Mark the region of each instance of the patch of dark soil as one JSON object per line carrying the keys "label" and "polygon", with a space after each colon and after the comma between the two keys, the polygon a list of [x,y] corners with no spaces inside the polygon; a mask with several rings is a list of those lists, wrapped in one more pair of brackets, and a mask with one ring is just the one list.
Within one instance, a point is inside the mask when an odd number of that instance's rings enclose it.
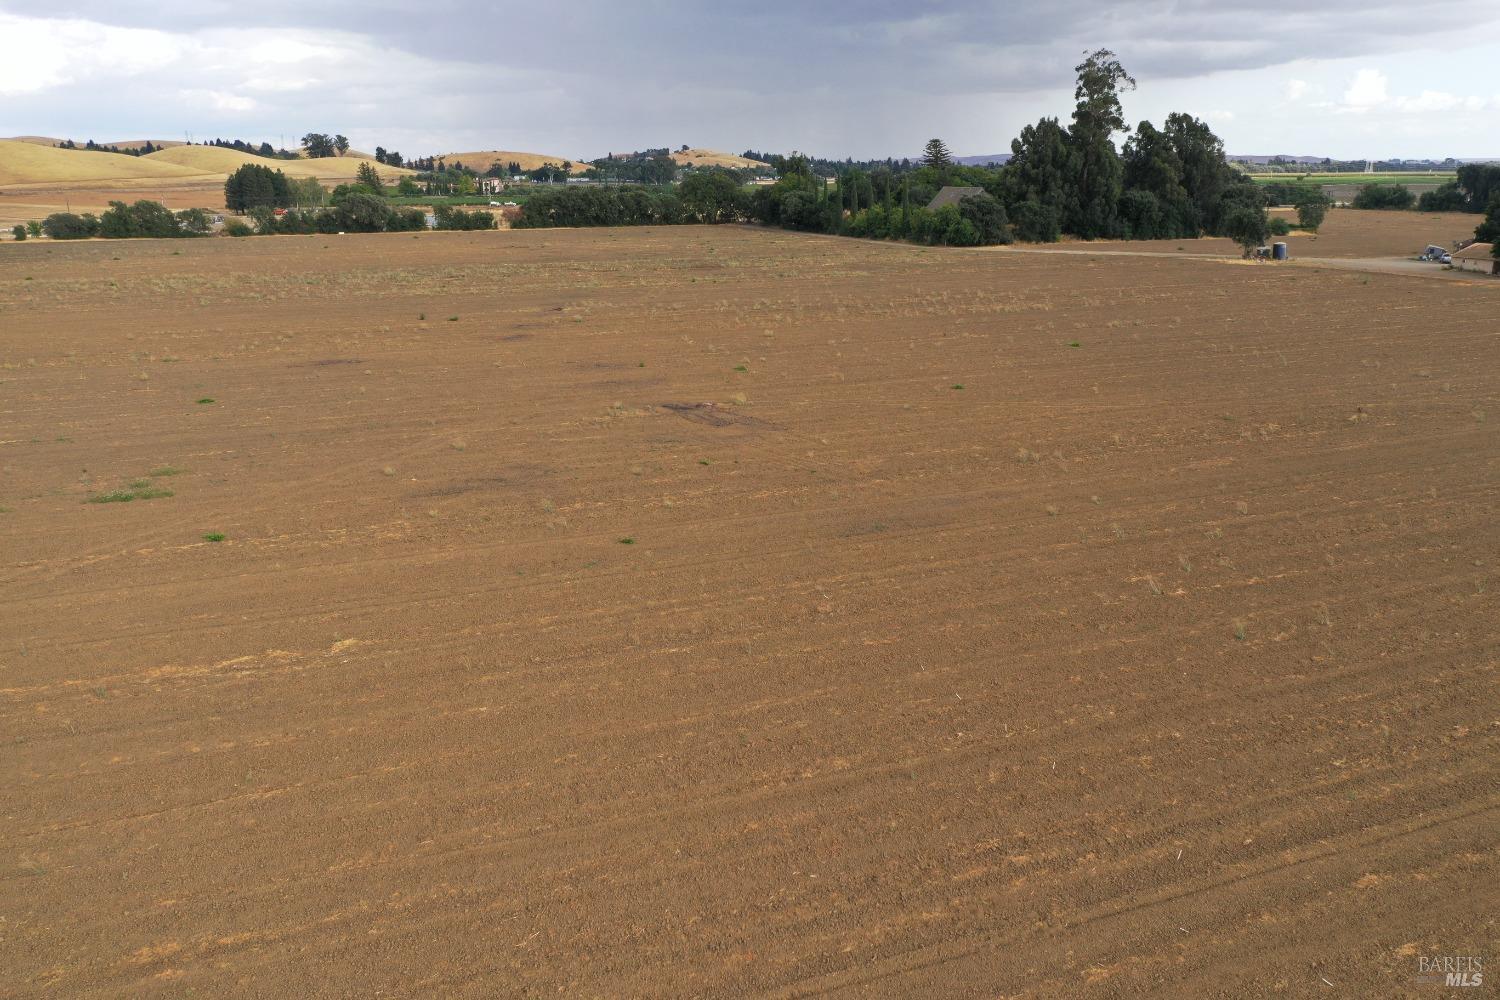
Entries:
{"label": "patch of dark soil", "polygon": [[686,419],[714,427],[739,426],[755,428],[779,430],[779,426],[771,422],[721,407],[712,402],[694,403],[667,402],[660,405]]}

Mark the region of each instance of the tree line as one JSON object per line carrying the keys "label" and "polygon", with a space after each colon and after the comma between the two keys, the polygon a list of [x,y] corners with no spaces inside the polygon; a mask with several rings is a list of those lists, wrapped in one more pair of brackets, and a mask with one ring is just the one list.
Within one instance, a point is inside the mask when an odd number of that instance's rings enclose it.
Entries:
{"label": "tree line", "polygon": [[[327,191],[314,178],[292,179],[261,164],[245,164],[227,178],[225,186],[225,203],[230,210],[250,216],[251,225],[232,221],[224,227],[229,235],[259,235],[355,232],[405,232],[427,228],[425,215],[420,209],[395,207],[389,203],[385,185],[374,166],[367,162],[359,164],[355,180]],[[435,211],[435,228],[457,230],[495,229],[498,223],[490,212],[467,212],[445,207]],[[398,193],[412,185],[411,178],[402,176]]]}
{"label": "tree line", "polygon": [[1496,190],[1490,195],[1484,219],[1476,228],[1475,237],[1475,242],[1492,244],[1492,254],[1496,259],[1500,259],[1500,190]]}
{"label": "tree line", "polygon": [[1368,170],[1374,173],[1418,173],[1436,170],[1450,171],[1457,166],[1457,161],[1450,157],[1441,161],[1425,160],[1337,160],[1325,157],[1320,160],[1304,161],[1274,155],[1263,163],[1251,162],[1243,159],[1234,161],[1252,173],[1289,173],[1304,174],[1327,173],[1363,173]]}
{"label": "tree line", "polygon": [[[958,165],[940,139],[929,142],[921,160],[842,162],[747,150],[745,156],[770,163],[781,174],[775,184],[740,193],[725,208],[712,212],[716,221],[740,219],[800,230],[953,245],[1055,241],[1065,234],[1086,238],[1190,238],[1207,234],[1229,236],[1248,248],[1261,244],[1274,232],[1263,191],[1226,161],[1222,143],[1205,123],[1187,114],[1170,114],[1160,127],[1142,121],[1133,131],[1124,118],[1119,95],[1136,84],[1112,52],[1102,49],[1089,54],[1076,69],[1075,106],[1069,124],[1050,117],[1026,127],[1012,145],[1010,163],[995,168]],[[614,192],[561,192],[527,203],[521,225],[599,225],[701,220],[687,189],[692,177],[684,180],[678,203]],[[1316,228],[1328,206],[1319,193],[1298,197],[1301,221]],[[979,189],[952,204],[928,208],[938,191],[949,184]],[[1114,135],[1128,134],[1123,150],[1116,148]]]}
{"label": "tree line", "polygon": [[54,144],[56,148],[75,150],[99,151],[131,156],[144,156],[167,147],[152,144],[149,140],[138,147],[122,147],[111,144],[99,144],[91,139],[81,146],[69,138]]}
{"label": "tree line", "polygon": [[1366,185],[1357,192],[1351,203],[1353,208],[1375,210],[1417,210],[1423,212],[1461,212],[1484,214],[1500,194],[1500,164],[1482,163],[1467,163],[1457,167],[1456,178],[1418,197],[1402,184],[1384,183]]}
{"label": "tree line", "polygon": [[34,230],[27,227],[32,236],[43,234],[53,239],[68,240],[98,237],[115,239],[132,238],[183,238],[207,235],[211,230],[210,216],[204,210],[193,208],[174,213],[159,203],[147,200],[139,200],[131,204],[120,201],[110,201],[110,208],[97,217],[91,213],[77,214],[67,212],[50,214]]}
{"label": "tree line", "polygon": [[[780,175],[775,184],[737,193],[712,212],[713,221],[747,220],[799,230],[952,245],[1055,241],[1065,234],[1083,238],[1161,239],[1218,235],[1231,237],[1247,249],[1261,244],[1274,232],[1266,198],[1256,184],[1226,161],[1222,141],[1201,121],[1184,113],[1170,114],[1160,128],[1144,120],[1132,130],[1125,120],[1119,95],[1136,84],[1112,52],[1100,48],[1076,67],[1075,107],[1068,125],[1050,116],[1026,127],[1011,145],[1012,159],[1001,167],[958,165],[941,139],[929,141],[921,161],[871,161],[865,166],[747,150],[746,155],[772,163]],[[700,171],[684,180],[676,203],[617,192],[559,192],[524,206],[520,225],[602,225],[705,220],[696,192],[727,190],[726,182],[706,179],[689,191]],[[1309,195],[1297,207],[1304,223],[1316,228],[1328,206],[1321,195]],[[945,185],[978,189],[952,204],[928,207]],[[1114,135],[1128,134],[1123,150],[1116,148]]]}
{"label": "tree line", "polygon": [[323,133],[308,133],[301,138],[300,143],[308,158],[329,158],[346,154],[351,147],[348,138],[340,134],[331,136]]}
{"label": "tree line", "polygon": [[1417,208],[1421,211],[1451,211],[1477,213],[1485,213],[1500,192],[1500,163],[1469,163],[1460,165],[1456,171],[1456,179],[1443,184],[1433,191],[1425,192],[1417,202]]}
{"label": "tree line", "polygon": [[266,141],[256,144],[240,139],[227,140],[216,138],[202,143],[205,145],[231,149],[268,159],[276,159],[291,160],[300,158],[298,152],[282,149],[278,150]]}

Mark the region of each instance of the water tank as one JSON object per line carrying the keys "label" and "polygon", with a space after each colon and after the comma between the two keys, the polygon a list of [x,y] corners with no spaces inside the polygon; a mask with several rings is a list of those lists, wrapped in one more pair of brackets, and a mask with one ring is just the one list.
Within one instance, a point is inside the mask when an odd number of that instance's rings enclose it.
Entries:
{"label": "water tank", "polygon": [[1273,260],[1288,260],[1288,244],[1284,242],[1277,242],[1273,244]]}

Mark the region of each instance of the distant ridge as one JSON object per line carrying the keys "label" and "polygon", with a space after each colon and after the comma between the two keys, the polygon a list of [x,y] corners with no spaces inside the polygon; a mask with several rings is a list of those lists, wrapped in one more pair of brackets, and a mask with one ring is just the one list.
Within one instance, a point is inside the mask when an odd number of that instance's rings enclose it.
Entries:
{"label": "distant ridge", "polygon": [[548,164],[560,167],[565,163],[570,164],[572,173],[581,173],[588,169],[588,162],[582,159],[529,152],[503,150],[483,150],[458,152],[436,155],[432,159],[449,163],[460,163],[481,173],[498,166],[503,169],[513,162],[523,171],[531,171]]}
{"label": "distant ridge", "polygon": [[[1232,161],[1241,161],[1249,163],[1265,164],[1274,159],[1304,164],[1319,163],[1326,159],[1331,160],[1358,159],[1360,157],[1332,157],[1308,155],[1270,154],[1242,154],[1226,153],[1226,159]],[[1500,156],[1451,157],[1456,163],[1475,163],[1500,162]],[[1443,157],[1411,158],[1400,158],[1402,162],[1415,165],[1425,163],[1440,164],[1447,158]],[[1394,162],[1399,158],[1390,158]]]}
{"label": "distant ridge", "polygon": [[[992,164],[1007,164],[1012,157],[1012,153],[995,153],[953,157],[956,163],[969,166],[984,166]],[[919,156],[912,159],[920,159]]]}

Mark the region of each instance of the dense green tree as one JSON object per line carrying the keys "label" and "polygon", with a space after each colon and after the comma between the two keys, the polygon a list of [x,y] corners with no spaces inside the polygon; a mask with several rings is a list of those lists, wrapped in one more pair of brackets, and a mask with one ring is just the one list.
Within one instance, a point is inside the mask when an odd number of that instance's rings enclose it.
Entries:
{"label": "dense green tree", "polygon": [[1306,194],[1299,199],[1294,206],[1297,213],[1299,228],[1316,233],[1322,224],[1331,205],[1331,200],[1320,191],[1315,194]]}
{"label": "dense green tree", "polygon": [[[1269,234],[1269,219],[1264,194],[1256,184],[1247,177],[1225,188],[1214,208],[1205,230],[1213,235],[1233,237],[1230,222],[1232,216],[1245,213],[1257,215]],[[1245,225],[1241,222],[1236,224],[1241,230]]]}
{"label": "dense green tree", "polygon": [[779,212],[781,225],[786,228],[818,232],[830,232],[836,228],[836,221],[830,218],[821,180],[816,187],[803,186],[787,191],[780,200]]}
{"label": "dense green tree", "polygon": [[748,198],[741,183],[731,173],[715,170],[695,170],[683,180],[678,189],[678,194],[685,212],[700,222],[709,224],[741,221],[748,209]]}
{"label": "dense green tree", "polygon": [[1067,228],[1079,236],[1090,238],[1112,235],[1116,229],[1118,203],[1123,187],[1123,168],[1112,138],[1115,132],[1128,132],[1119,96],[1122,89],[1133,89],[1136,84],[1110,50],[1100,49],[1088,55],[1077,67],[1076,104],[1068,137],[1076,155],[1074,180],[1077,202]]}
{"label": "dense green tree", "polygon": [[1228,209],[1221,226],[1222,235],[1229,237],[1241,247],[1245,256],[1249,256],[1255,249],[1265,244],[1270,234],[1269,224],[1264,207],[1257,208],[1241,201]]}
{"label": "dense green tree", "polygon": [[465,211],[459,208],[447,206],[439,206],[434,209],[435,221],[435,228],[439,230],[469,231],[480,230],[493,230],[499,227],[494,213],[486,211]]}
{"label": "dense green tree", "polygon": [[98,235],[110,239],[133,238],[150,235],[138,230],[134,216],[127,204],[121,201],[110,201],[110,208],[100,216]]}
{"label": "dense green tree", "polygon": [[958,210],[961,217],[974,227],[978,245],[1008,244],[1014,241],[1006,211],[1002,203],[991,194],[967,195],[959,201]]}
{"label": "dense green tree", "polygon": [[326,227],[320,225],[320,218],[324,213],[307,210],[285,210],[278,215],[276,210],[266,206],[261,206],[250,210],[249,214],[258,235],[303,235],[326,231],[338,231],[339,225],[335,222]]}
{"label": "dense green tree", "polygon": [[1055,242],[1061,238],[1062,214],[1055,205],[1045,204],[1035,198],[1028,199],[1010,204],[1008,213],[1015,238],[1023,242],[1038,243]]}
{"label": "dense green tree", "polygon": [[342,157],[350,150],[350,141],[344,135],[336,135],[333,140],[334,148],[338,156]]}
{"label": "dense green tree", "polygon": [[90,214],[79,215],[65,212],[51,214],[42,221],[43,232],[50,238],[58,240],[84,239],[96,236],[99,230],[99,221]]}
{"label": "dense green tree", "polygon": [[840,214],[837,204],[825,204],[825,185],[823,179],[812,174],[807,168],[805,157],[799,162],[786,161],[793,166],[775,184],[757,188],[750,197],[749,216],[760,223],[787,228],[828,232],[836,230]]}
{"label": "dense green tree", "polygon": [[1485,211],[1495,195],[1500,192],[1500,164],[1484,163],[1468,163],[1460,165],[1457,169],[1457,183],[1468,200],[1468,210],[1475,212]]}
{"label": "dense green tree", "polygon": [[537,183],[553,184],[566,182],[569,172],[557,164],[545,163],[540,166],[526,173],[527,178]]}
{"label": "dense green tree", "polygon": [[328,192],[315,177],[288,179],[288,207],[310,208],[323,206],[327,200]]}
{"label": "dense green tree", "polygon": [[414,180],[409,176],[403,174],[398,181],[396,189],[397,196],[408,197],[412,197],[420,194],[420,189]]}
{"label": "dense green tree", "polygon": [[1357,209],[1373,209],[1406,210],[1414,207],[1416,199],[1409,189],[1399,184],[1370,184],[1362,187],[1352,201],[1352,206]]}
{"label": "dense green tree", "polygon": [[1419,196],[1417,203],[1418,210],[1424,212],[1457,212],[1470,210],[1469,199],[1456,181],[1449,181],[1441,185],[1435,190],[1424,192]]}
{"label": "dense green tree", "polygon": [[810,178],[812,174],[811,161],[806,155],[793,151],[790,155],[785,157],[778,155],[772,157],[772,165],[781,178],[802,177]]}
{"label": "dense green tree", "polygon": [[[201,235],[208,230],[206,215],[197,210],[202,218],[202,230],[196,231],[184,227],[181,219],[160,203],[148,200],[138,200],[131,205],[117,200],[110,202],[110,208],[98,219],[98,235],[108,238],[172,238]],[[196,224],[196,218],[185,212],[190,222]]]}
{"label": "dense green tree", "polygon": [[[1171,136],[1157,129],[1148,121],[1142,121],[1126,143],[1123,158],[1123,183],[1125,190],[1120,205],[1130,236],[1137,239],[1190,238],[1200,235],[1200,215],[1183,182],[1184,168]],[[1133,192],[1151,197],[1131,196]]]}
{"label": "dense green tree", "polygon": [[40,237],[43,231],[41,222],[36,220],[28,220],[25,225],[31,237]]}
{"label": "dense green tree", "polygon": [[256,206],[289,207],[292,203],[290,183],[284,173],[260,164],[248,163],[240,167],[226,179],[224,191],[226,207],[232,212],[244,212]]}
{"label": "dense green tree", "polygon": [[325,158],[335,156],[337,152],[334,139],[327,134],[319,133],[308,133],[302,137],[301,144],[308,158]]}
{"label": "dense green tree", "polygon": [[[1055,217],[1059,225],[1063,219],[1072,217],[1076,204],[1076,191],[1072,182],[1076,172],[1076,158],[1067,133],[1055,118],[1043,118],[1037,124],[1024,127],[1019,137],[1011,142],[1012,158],[1002,174],[1006,205],[1019,238],[1031,242],[1047,241],[1037,237],[1040,233],[1053,230],[1052,226],[1033,227],[1030,223],[1045,215]],[[1016,214],[1016,207],[1023,202],[1031,202],[1048,210],[1040,214],[1030,208],[1026,210],[1027,222],[1023,235],[1023,224]]]}
{"label": "dense green tree", "polygon": [[344,191],[342,198],[336,195],[333,207],[319,215],[329,217],[331,222],[336,224],[336,231],[368,233],[383,232],[392,227],[395,213],[385,199],[366,189]]}
{"label": "dense green tree", "polygon": [[945,170],[953,165],[952,155],[942,139],[934,138],[928,141],[924,149],[922,160],[923,165],[939,170]]}
{"label": "dense green tree", "polygon": [[378,194],[384,194],[384,185],[375,167],[367,161],[358,165],[356,176],[356,180]]}
{"label": "dense green tree", "polygon": [[920,209],[913,212],[911,226],[905,238],[930,245],[965,246],[978,246],[982,240],[975,224],[965,217],[957,205],[947,204],[935,210]]}
{"label": "dense green tree", "polygon": [[841,208],[853,214],[873,205],[876,199],[876,190],[870,174],[857,167],[853,167],[839,174],[837,181],[837,197]]}
{"label": "dense green tree", "polygon": [[[653,153],[649,155],[638,155],[627,157],[607,157],[594,160],[585,177],[596,180],[636,182],[655,185],[672,183],[677,177],[680,169],[674,160],[664,153]],[[502,171],[497,169],[495,174],[499,175]],[[720,168],[703,168],[711,170]]]}
{"label": "dense green tree", "polygon": [[177,212],[175,216],[178,227],[184,235],[197,236],[207,235],[211,230],[212,226],[208,213],[200,208],[191,208]]}
{"label": "dense green tree", "polygon": [[892,211],[885,204],[879,204],[850,217],[845,228],[845,235],[858,238],[882,239],[891,238],[891,219]]}
{"label": "dense green tree", "polygon": [[12,227],[13,238],[17,241],[25,241],[28,237],[28,230],[24,224],[18,224]]}
{"label": "dense green tree", "polygon": [[1171,142],[1181,169],[1181,183],[1197,212],[1191,226],[1199,232],[1211,228],[1225,193],[1241,182],[1238,173],[1226,162],[1222,142],[1203,121],[1184,113],[1175,113],[1167,115],[1162,130]]}
{"label": "dense green tree", "polygon": [[682,201],[672,192],[646,188],[558,187],[540,190],[527,199],[519,219],[512,223],[514,228],[671,224],[683,220]]}
{"label": "dense green tree", "polygon": [[1153,192],[1144,188],[1127,188],[1121,196],[1119,210],[1124,236],[1129,239],[1144,240],[1179,237],[1175,224],[1168,220],[1168,214],[1160,198]]}
{"label": "dense green tree", "polygon": [[1322,194],[1322,186],[1314,183],[1292,182],[1263,182],[1257,179],[1256,182],[1259,186],[1265,198],[1267,206],[1292,206],[1304,199]]}
{"label": "dense green tree", "polygon": [[1494,244],[1497,251],[1496,256],[1500,256],[1500,190],[1497,190],[1488,203],[1485,219],[1476,229],[1475,238],[1477,242],[1485,242]]}

